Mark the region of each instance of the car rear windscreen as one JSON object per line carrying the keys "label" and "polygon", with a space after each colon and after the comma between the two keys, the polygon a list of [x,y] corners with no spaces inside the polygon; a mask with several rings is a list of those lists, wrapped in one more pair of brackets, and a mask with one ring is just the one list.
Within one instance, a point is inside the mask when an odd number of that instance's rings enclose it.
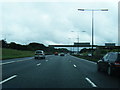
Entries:
{"label": "car rear windscreen", "polygon": [[42,53],[42,51],[36,51],[36,53]]}

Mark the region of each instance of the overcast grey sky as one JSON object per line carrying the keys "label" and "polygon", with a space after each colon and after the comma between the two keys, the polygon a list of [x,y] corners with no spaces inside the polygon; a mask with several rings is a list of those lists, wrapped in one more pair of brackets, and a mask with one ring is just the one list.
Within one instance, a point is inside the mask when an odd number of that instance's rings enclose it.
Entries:
{"label": "overcast grey sky", "polygon": [[[71,2],[63,2],[65,1],[59,2],[61,1],[55,2],[47,2],[49,1],[43,2],[4,2],[0,3],[1,9],[0,20],[2,20],[1,24],[0,24],[2,28],[0,28],[2,34],[0,37],[0,39],[6,38],[7,42],[15,42],[21,44],[27,44],[31,42],[35,42],[42,43],[47,46],[47,45],[58,44],[72,44],[77,41],[77,34],[79,34],[79,38],[80,42],[91,42],[91,15],[92,15],[90,11],[81,12],[77,10],[78,8],[93,9],[107,9],[110,11],[98,11],[94,13],[94,31],[95,39],[94,37],[95,42],[93,43],[100,45],[104,45],[104,43],[118,43],[118,2],[114,2],[114,0],[107,1],[105,2],[103,1],[97,2],[94,0],[91,2],[79,2],[75,1]],[[82,31],[86,31],[87,32],[82,32]],[[75,31],[73,32],[70,31]]]}

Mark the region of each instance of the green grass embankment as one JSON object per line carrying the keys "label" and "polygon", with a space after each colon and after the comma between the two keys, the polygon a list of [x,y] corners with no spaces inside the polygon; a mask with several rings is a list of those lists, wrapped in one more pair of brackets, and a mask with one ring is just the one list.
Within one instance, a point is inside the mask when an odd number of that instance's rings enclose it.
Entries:
{"label": "green grass embankment", "polygon": [[85,59],[91,61],[96,62],[102,58],[104,56],[95,56],[91,57],[86,55],[87,56],[76,55],[72,55],[75,56],[79,58]]}
{"label": "green grass embankment", "polygon": [[77,57],[80,58],[85,59],[96,62],[102,58],[106,53],[111,52],[120,52],[120,49],[99,49],[95,50],[93,54],[95,55],[92,57],[87,55],[91,52],[87,52],[81,53],[83,55],[72,55]]}
{"label": "green grass embankment", "polygon": [[25,51],[12,49],[3,48],[1,49],[0,47],[0,51],[2,51],[2,57],[1,54],[0,55],[0,60],[2,58],[2,60],[7,59],[17,58],[28,57],[34,56],[34,51]]}

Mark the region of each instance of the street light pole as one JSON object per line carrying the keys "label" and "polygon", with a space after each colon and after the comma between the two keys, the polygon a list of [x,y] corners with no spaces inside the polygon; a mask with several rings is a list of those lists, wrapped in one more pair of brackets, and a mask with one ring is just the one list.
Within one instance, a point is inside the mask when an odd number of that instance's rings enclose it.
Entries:
{"label": "street light pole", "polygon": [[[94,11],[92,9],[92,50],[93,50],[94,40]],[[93,51],[92,52],[92,57],[93,55]]]}
{"label": "street light pole", "polygon": [[[78,35],[78,39],[77,37],[78,41],[78,45],[79,43],[79,33],[77,33]],[[79,55],[79,45],[77,49],[78,53]]]}
{"label": "street light pole", "polygon": [[[77,39],[79,45],[79,32],[79,31],[70,31],[73,32],[77,32]],[[79,46],[77,48],[77,53],[79,53]]]}
{"label": "street light pole", "polygon": [[[70,41],[70,45],[72,45],[71,42],[72,42],[72,38],[68,38]],[[70,52],[72,52],[72,47],[70,47]]]}
{"label": "street light pole", "polygon": [[92,46],[91,44],[92,48],[92,55],[93,57],[93,53],[94,41],[94,11],[108,11],[108,9],[78,9],[78,11],[92,11]]}

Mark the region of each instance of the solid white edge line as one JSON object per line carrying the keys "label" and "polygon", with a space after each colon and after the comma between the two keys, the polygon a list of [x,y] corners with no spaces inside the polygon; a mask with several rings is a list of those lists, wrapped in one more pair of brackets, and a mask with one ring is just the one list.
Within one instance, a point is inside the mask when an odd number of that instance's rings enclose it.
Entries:
{"label": "solid white edge line", "polygon": [[11,62],[1,63],[0,64],[0,65],[7,64],[15,62],[16,61],[9,61]]}
{"label": "solid white edge line", "polygon": [[86,59],[79,58],[74,56],[71,57],[73,57],[77,59],[78,59],[88,62],[95,64],[98,64],[96,62],[90,61]]}
{"label": "solid white edge line", "polygon": [[14,62],[18,62],[30,60],[31,59],[26,59],[24,60],[19,60]]}
{"label": "solid white edge line", "polygon": [[18,76],[16,75],[14,75],[0,82],[0,84],[2,84]]}
{"label": "solid white edge line", "polygon": [[88,62],[95,64],[98,64],[95,62],[84,59],[80,58],[80,59],[85,61]]}
{"label": "solid white edge line", "polygon": [[0,65],[8,64],[11,63],[24,61],[29,60],[31,59],[27,59],[23,60],[13,61],[2,63],[0,63]]}
{"label": "solid white edge line", "polygon": [[38,64],[36,65],[38,66],[42,64],[40,63]]}
{"label": "solid white edge line", "polygon": [[75,65],[74,63],[74,67],[78,67]]}
{"label": "solid white edge line", "polygon": [[85,78],[93,87],[97,87],[89,78]]}

